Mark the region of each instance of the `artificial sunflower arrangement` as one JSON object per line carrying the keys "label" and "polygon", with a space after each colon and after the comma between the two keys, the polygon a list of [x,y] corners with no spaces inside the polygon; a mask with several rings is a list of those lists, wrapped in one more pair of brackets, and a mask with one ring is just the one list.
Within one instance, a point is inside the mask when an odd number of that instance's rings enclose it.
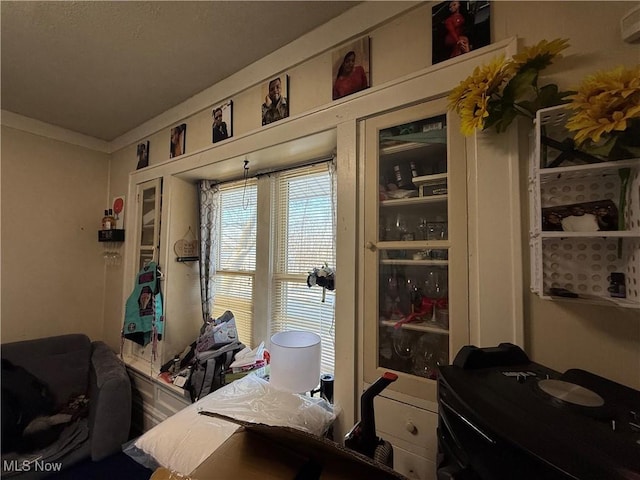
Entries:
{"label": "artificial sunflower arrangement", "polygon": [[574,111],[566,126],[569,131],[574,132],[574,140],[578,148],[591,154],[600,156],[610,160],[618,160],[623,158],[640,157],[640,64],[632,68],[618,67],[609,71],[600,71],[586,77],[575,94],[568,97],[571,101],[566,107]]}
{"label": "artificial sunflower arrangement", "polygon": [[493,127],[498,133],[504,132],[518,115],[533,119],[538,109],[560,104],[566,102],[565,97],[574,92],[559,92],[557,85],[550,84],[539,87],[538,82],[540,72],[553,63],[555,59],[561,57],[560,52],[569,46],[567,39],[556,39],[549,42],[544,40],[507,60],[502,55],[486,65],[476,67],[471,76],[461,82],[449,95],[449,107],[460,115],[462,123],[461,128],[463,134],[470,135],[476,130],[486,130]]}

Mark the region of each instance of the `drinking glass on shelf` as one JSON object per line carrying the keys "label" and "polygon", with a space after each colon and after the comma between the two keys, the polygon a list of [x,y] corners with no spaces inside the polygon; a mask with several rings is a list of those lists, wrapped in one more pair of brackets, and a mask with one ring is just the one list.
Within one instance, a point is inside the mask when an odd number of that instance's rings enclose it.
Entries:
{"label": "drinking glass on shelf", "polygon": [[423,240],[427,240],[428,238],[428,227],[429,223],[427,219],[428,218],[421,217],[418,222],[417,228],[420,233],[420,239]]}
{"label": "drinking glass on shelf", "polygon": [[412,367],[412,371],[415,375],[427,378],[436,378],[438,349],[438,341],[433,335],[427,334],[423,334],[417,341],[415,347],[415,353],[413,357]]}
{"label": "drinking glass on shelf", "polygon": [[438,301],[446,297],[448,292],[447,286],[446,275],[442,271],[432,270],[427,273],[427,278],[424,283],[424,290],[426,297],[432,301],[433,305],[431,322],[436,322],[436,313]]}
{"label": "drinking glass on shelf", "polygon": [[427,240],[446,240],[448,235],[447,234],[447,222],[429,222],[427,225]]}
{"label": "drinking glass on shelf", "polygon": [[405,215],[398,213],[395,221],[396,237],[400,240],[406,240],[408,232],[408,228],[407,221]]}
{"label": "drinking glass on shelf", "polygon": [[406,361],[411,358],[414,352],[413,341],[412,336],[406,329],[399,328],[394,331],[392,335],[392,339],[393,349],[396,355],[401,359]]}

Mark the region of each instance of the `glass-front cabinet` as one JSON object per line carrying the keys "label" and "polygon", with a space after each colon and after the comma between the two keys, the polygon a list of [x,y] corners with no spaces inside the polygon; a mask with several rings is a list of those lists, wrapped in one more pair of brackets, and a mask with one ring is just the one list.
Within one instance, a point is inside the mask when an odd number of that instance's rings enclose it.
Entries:
{"label": "glass-front cabinet", "polygon": [[[136,266],[135,275],[151,261],[159,262],[160,234],[162,196],[162,179],[158,178],[139,184],[136,191],[136,230],[135,262]],[[146,365],[153,366],[152,344],[145,346],[126,340],[128,347],[124,352],[133,357],[128,360],[142,361]]]}
{"label": "glass-front cabinet", "polygon": [[156,179],[144,183],[139,186],[137,198],[140,223],[138,226],[139,231],[138,256],[138,271],[140,270],[151,261],[158,261],[160,230],[161,206],[161,179]]}
{"label": "glass-front cabinet", "polygon": [[372,384],[384,371],[394,371],[400,378],[388,388],[415,397],[436,401],[437,366],[449,363],[450,359],[469,339],[468,304],[466,176],[465,139],[460,135],[457,118],[447,114],[445,99],[439,99],[365,120],[364,131],[364,276],[363,280],[364,352],[364,381]]}

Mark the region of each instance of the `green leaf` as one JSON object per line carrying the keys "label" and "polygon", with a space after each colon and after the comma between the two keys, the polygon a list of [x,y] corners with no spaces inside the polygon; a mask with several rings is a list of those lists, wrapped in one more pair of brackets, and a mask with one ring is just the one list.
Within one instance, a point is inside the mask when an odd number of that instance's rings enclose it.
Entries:
{"label": "green leaf", "polygon": [[505,131],[516,117],[517,117],[518,113],[513,107],[508,109],[504,110],[500,120],[495,125],[497,133],[501,133]]}
{"label": "green leaf", "polygon": [[526,94],[532,87],[537,78],[538,71],[533,69],[527,69],[520,72],[513,77],[507,84],[504,89],[503,94],[504,98],[509,98],[511,102]]}
{"label": "green leaf", "polygon": [[596,144],[589,140],[585,141],[580,147],[579,149],[587,153],[594,155],[598,155],[608,159],[612,149],[616,143],[617,137],[613,136],[609,136],[604,142]]}

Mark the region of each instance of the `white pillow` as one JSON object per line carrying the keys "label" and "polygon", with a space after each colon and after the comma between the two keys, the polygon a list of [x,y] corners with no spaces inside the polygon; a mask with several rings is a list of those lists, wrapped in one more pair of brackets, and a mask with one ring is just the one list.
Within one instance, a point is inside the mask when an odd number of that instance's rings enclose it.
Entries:
{"label": "white pillow", "polygon": [[159,465],[187,476],[237,430],[238,425],[221,419],[199,414],[201,410],[214,412],[241,420],[269,425],[288,426],[319,435],[324,434],[335,417],[330,405],[323,400],[282,391],[275,388],[266,381],[254,375],[248,375],[217,390],[175,414],[145,433],[123,450],[132,458],[150,468],[156,468],[153,463],[140,458],[139,450],[152,457]]}

